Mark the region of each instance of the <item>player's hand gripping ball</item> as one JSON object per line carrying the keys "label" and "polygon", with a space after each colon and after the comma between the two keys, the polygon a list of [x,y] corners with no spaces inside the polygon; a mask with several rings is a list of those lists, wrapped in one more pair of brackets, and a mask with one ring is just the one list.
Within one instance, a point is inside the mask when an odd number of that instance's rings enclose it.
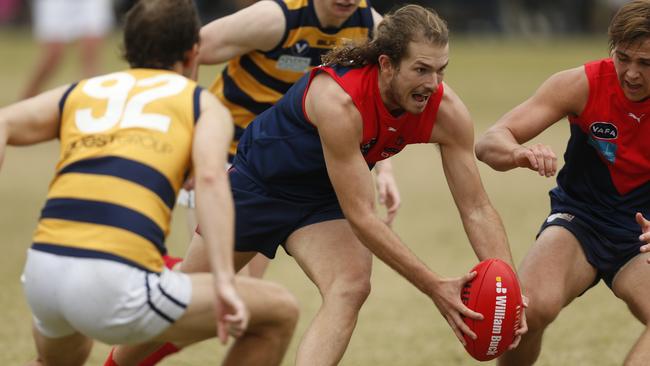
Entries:
{"label": "player's hand gripping ball", "polygon": [[472,357],[480,361],[485,361],[493,359],[501,355],[515,339],[515,331],[519,328],[522,305],[522,295],[516,275],[508,264],[498,259],[489,259],[481,262],[470,271],[477,271],[477,276],[466,284],[461,295],[462,302],[472,310],[483,314],[484,320],[476,320],[465,317],[464,321],[477,336],[477,340],[473,340],[465,335],[466,344],[465,348]]}

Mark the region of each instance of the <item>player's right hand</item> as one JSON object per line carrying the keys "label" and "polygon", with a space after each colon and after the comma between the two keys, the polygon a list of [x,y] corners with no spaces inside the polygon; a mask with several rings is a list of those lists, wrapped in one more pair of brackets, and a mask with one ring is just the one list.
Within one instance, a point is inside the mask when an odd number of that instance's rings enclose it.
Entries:
{"label": "player's right hand", "polygon": [[464,317],[480,320],[484,318],[482,314],[473,311],[464,305],[461,300],[461,292],[465,284],[471,280],[476,276],[477,272],[471,272],[461,277],[455,278],[444,278],[440,279],[434,292],[431,297],[439,311],[447,321],[461,343],[465,346],[466,344],[463,333],[473,339],[477,339],[476,335],[463,320]]}
{"label": "player's right hand", "polygon": [[[640,247],[640,253],[646,253],[650,252],[650,222],[638,211],[635,216],[635,220],[639,225],[641,229],[641,234],[638,239],[646,244]],[[646,263],[650,263],[650,258],[648,258]]]}
{"label": "player's right hand", "polygon": [[218,337],[222,344],[226,345],[229,335],[237,338],[244,334],[247,327],[250,316],[246,307],[236,291],[232,280],[215,280],[215,292],[216,296],[215,307],[217,322]]}
{"label": "player's right hand", "polygon": [[534,144],[530,146],[521,146],[513,151],[514,159],[517,166],[528,168],[532,170],[537,171],[540,176],[550,177],[555,175],[557,171],[557,157],[550,147],[550,146],[542,144]]}

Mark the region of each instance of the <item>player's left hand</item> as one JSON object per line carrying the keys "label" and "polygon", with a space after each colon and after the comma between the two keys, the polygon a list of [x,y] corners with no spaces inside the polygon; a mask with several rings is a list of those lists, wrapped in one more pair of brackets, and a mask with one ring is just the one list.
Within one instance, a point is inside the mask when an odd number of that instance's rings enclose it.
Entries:
{"label": "player's left hand", "polygon": [[[637,212],[635,216],[636,221],[639,225],[641,229],[642,233],[639,237],[639,240],[646,243],[646,244],[640,247],[640,252],[645,253],[650,252],[650,223],[641,213]],[[646,262],[650,263],[650,258],[648,258]]]}
{"label": "player's left hand", "polygon": [[401,205],[401,199],[397,184],[391,169],[381,168],[383,169],[377,169],[376,176],[376,182],[378,197],[380,204],[385,205],[387,212],[384,222],[389,226],[391,226]]}
{"label": "player's left hand", "polygon": [[509,351],[517,347],[519,344],[523,335],[528,331],[527,323],[525,313],[526,308],[528,307],[529,301],[527,297],[522,294],[522,301],[523,307],[521,311],[519,328],[515,332],[515,338],[511,345],[508,348]]}
{"label": "player's left hand", "polygon": [[226,344],[229,336],[237,338],[243,335],[248,325],[249,318],[249,314],[246,307],[236,291],[235,287],[232,280],[228,281],[222,281],[216,280],[216,294],[215,309],[217,320],[218,337],[222,344]]}

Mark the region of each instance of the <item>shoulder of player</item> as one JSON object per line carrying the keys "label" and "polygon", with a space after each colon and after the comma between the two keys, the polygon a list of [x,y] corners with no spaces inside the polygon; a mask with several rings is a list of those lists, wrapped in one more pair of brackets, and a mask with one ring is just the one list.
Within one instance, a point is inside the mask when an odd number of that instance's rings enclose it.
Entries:
{"label": "shoulder of player", "polygon": [[226,107],[210,92],[204,89],[200,93],[200,113],[199,118],[205,114],[209,113],[214,115],[218,120],[218,122],[226,122],[226,124],[230,125],[232,120],[230,113]]}
{"label": "shoulder of player", "polygon": [[539,98],[543,101],[547,101],[554,105],[561,106],[568,113],[579,114],[586,103],[589,95],[589,82],[583,65],[558,72],[550,76],[540,87],[536,93],[535,97]]}
{"label": "shoulder of player", "polygon": [[473,128],[471,118],[468,110],[465,104],[451,87],[446,83],[444,83],[444,90],[436,118],[436,128],[455,133],[465,130],[470,130]]}
{"label": "shoulder of player", "polygon": [[354,103],[351,96],[330,76],[325,73],[320,73],[312,79],[307,92],[306,106],[309,116],[313,123],[318,126],[318,118],[321,117],[336,121],[336,124],[341,124],[348,121],[353,122],[361,119],[360,113]]}

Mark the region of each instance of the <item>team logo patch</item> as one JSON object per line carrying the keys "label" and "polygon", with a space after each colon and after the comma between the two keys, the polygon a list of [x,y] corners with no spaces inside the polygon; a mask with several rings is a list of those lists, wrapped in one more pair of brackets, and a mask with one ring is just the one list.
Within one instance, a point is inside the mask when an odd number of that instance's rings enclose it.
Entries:
{"label": "team logo patch", "polygon": [[378,139],[373,137],[368,141],[360,146],[360,149],[363,155],[366,156],[369,151],[376,143]]}
{"label": "team logo patch", "polygon": [[291,49],[293,55],[298,56],[304,56],[308,53],[310,48],[309,43],[305,40],[299,40],[299,41],[295,43]]}
{"label": "team logo patch", "polygon": [[613,164],[616,159],[617,145],[611,142],[601,140],[597,140],[592,137],[594,136],[588,136],[588,143],[597,150],[604,159]]}
{"label": "team logo patch", "polygon": [[575,216],[567,213],[555,213],[550,215],[549,215],[547,219],[547,223],[550,223],[557,219],[561,219],[568,222],[571,222]]}
{"label": "team logo patch", "polygon": [[595,122],[590,125],[590,129],[591,135],[600,139],[609,140],[616,139],[618,136],[618,132],[617,128],[613,123],[609,122]]}

